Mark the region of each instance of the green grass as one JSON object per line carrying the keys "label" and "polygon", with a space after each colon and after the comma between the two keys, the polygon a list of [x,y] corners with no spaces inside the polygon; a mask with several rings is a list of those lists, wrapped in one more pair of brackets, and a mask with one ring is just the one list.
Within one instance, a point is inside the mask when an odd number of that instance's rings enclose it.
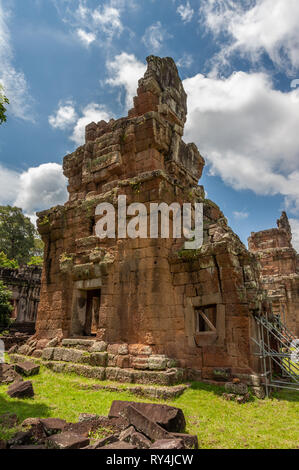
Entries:
{"label": "green grass", "polygon": [[[281,391],[271,399],[259,400],[254,398],[248,403],[241,405],[234,402],[225,401],[221,396],[223,388],[195,382],[190,389],[186,390],[183,395],[171,401],[162,402],[183,408],[187,423],[187,432],[198,435],[201,448],[217,449],[215,448],[265,448],[269,449],[280,448],[298,448],[299,442],[298,418],[299,414],[299,396],[293,391]],[[96,413],[100,415],[107,415],[112,402],[116,399],[152,402],[159,401],[151,399],[139,398],[127,391],[117,392],[110,392],[102,390],[80,389],[80,384],[85,383],[91,385],[97,382],[93,380],[70,374],[66,375],[54,373],[42,366],[40,374],[31,378],[35,392],[34,399],[17,400],[9,398],[6,392],[8,386],[0,386],[0,415],[7,412],[16,413],[21,421],[28,417],[57,417],[65,419],[70,422],[76,422],[80,413]],[[8,439],[16,430],[0,429],[0,438]]]}

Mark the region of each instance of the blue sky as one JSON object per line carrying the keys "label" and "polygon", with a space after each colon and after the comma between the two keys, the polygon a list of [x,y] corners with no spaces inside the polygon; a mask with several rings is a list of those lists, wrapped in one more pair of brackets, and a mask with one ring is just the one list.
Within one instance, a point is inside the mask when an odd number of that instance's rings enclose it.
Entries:
{"label": "blue sky", "polygon": [[282,210],[286,209],[291,220],[294,246],[299,250],[299,88],[293,80],[299,78],[299,4],[298,0],[95,0],[0,0],[0,79],[10,100],[7,123],[0,126],[0,203],[16,204],[34,219],[34,212],[65,202],[67,195],[61,168],[63,156],[83,143],[84,127],[88,122],[125,116],[132,100],[137,84],[145,69],[145,57],[151,54],[174,57],[188,96],[188,118],[185,130],[185,142],[194,141],[207,161],[202,181],[209,198],[219,204],[231,226],[245,243],[250,232],[273,227]]}

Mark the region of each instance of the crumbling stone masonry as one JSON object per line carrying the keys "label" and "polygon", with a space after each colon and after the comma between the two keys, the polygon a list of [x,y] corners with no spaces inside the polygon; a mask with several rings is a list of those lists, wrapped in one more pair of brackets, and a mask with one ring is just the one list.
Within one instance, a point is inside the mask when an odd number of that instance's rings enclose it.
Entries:
{"label": "crumbling stone masonry", "polygon": [[[186,145],[182,139],[187,112],[186,96],[173,59],[149,56],[147,72],[140,81],[133,107],[126,118],[89,124],[86,128],[86,143],[64,159],[63,168],[69,182],[69,201],[64,205],[39,213],[38,228],[45,245],[45,253],[41,297],[36,326],[36,339],[69,338],[96,335],[97,346],[107,344],[108,367],[133,371],[170,369],[174,367],[194,370],[197,377],[211,378],[218,374],[250,374],[258,369],[257,361],[253,354],[251,336],[255,336],[255,324],[253,314],[261,312],[264,292],[260,287],[256,260],[227,225],[227,221],[218,206],[206,198],[203,187],[198,185],[204,165],[204,160],[193,143]],[[204,203],[204,244],[200,250],[183,250],[184,239],[100,239],[95,236],[95,207],[105,201],[117,206],[118,195],[127,195],[127,204],[141,202],[148,206],[150,202]],[[60,356],[50,351],[51,358]]]}
{"label": "crumbling stone masonry", "polygon": [[18,269],[4,268],[0,268],[0,279],[8,288],[13,293],[12,300],[14,309],[12,313],[12,318],[15,320],[13,329],[33,334],[35,330],[35,323],[40,295],[41,279],[41,268],[36,266],[24,266]]}
{"label": "crumbling stone masonry", "polygon": [[292,238],[291,228],[286,213],[282,211],[282,216],[277,221],[277,228],[265,230],[256,233],[252,232],[248,240],[249,249],[258,259],[260,267],[260,273],[263,284],[269,298],[272,302],[273,314],[280,314],[283,321],[285,320],[287,326],[295,336],[299,337],[299,255],[293,247],[291,242]]}

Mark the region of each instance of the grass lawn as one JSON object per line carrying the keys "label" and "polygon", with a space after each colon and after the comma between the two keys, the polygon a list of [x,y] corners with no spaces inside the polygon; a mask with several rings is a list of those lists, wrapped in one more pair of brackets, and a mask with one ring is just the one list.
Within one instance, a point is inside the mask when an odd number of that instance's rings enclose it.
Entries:
{"label": "grass lawn", "polygon": [[[254,398],[248,403],[241,405],[237,403],[225,401],[221,396],[223,388],[195,382],[190,389],[186,390],[183,395],[171,401],[162,402],[183,409],[187,422],[187,432],[198,435],[201,448],[211,449],[228,448],[254,449],[261,448],[273,449],[278,448],[299,448],[299,394],[291,391],[283,391],[276,393],[272,399],[259,400]],[[35,392],[35,399],[10,399],[6,393],[7,386],[0,386],[0,415],[7,412],[16,413],[21,420],[30,417],[59,417],[71,422],[76,422],[80,413],[96,413],[100,415],[107,415],[112,401],[116,399],[155,402],[153,399],[138,398],[127,391],[117,392],[110,392],[102,390],[80,389],[80,384],[95,384],[94,380],[72,375],[56,374],[42,366],[40,374],[31,378]],[[9,437],[17,430],[8,430],[0,427],[0,439]]]}

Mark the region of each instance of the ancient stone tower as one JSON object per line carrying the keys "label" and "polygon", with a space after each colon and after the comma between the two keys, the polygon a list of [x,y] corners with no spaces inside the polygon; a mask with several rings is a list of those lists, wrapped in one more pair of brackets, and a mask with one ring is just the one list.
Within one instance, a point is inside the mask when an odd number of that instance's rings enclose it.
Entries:
{"label": "ancient stone tower", "polygon": [[259,262],[261,279],[268,296],[272,303],[273,313],[280,315],[282,319],[295,336],[299,337],[299,256],[291,244],[292,237],[291,228],[286,213],[282,211],[282,215],[277,222],[277,228],[265,230],[256,233],[252,232],[248,240],[249,250],[255,254]]}
{"label": "ancient stone tower", "polygon": [[[228,226],[224,216],[216,204],[205,198],[203,187],[197,185],[205,163],[194,144],[186,144],[182,139],[187,112],[186,96],[173,59],[149,56],[147,72],[140,81],[133,107],[126,118],[90,124],[86,127],[86,143],[64,159],[64,173],[69,181],[69,201],[64,205],[39,213],[38,228],[45,244],[45,259],[43,273],[41,298],[36,327],[38,338],[95,336],[108,344],[109,361],[107,366],[128,370],[169,369],[174,366],[195,370],[204,377],[213,377],[220,368],[227,368],[234,373],[250,373],[257,368],[250,339],[256,333],[253,315],[261,311],[263,293],[259,286],[257,265],[255,259]],[[100,202],[107,201],[116,207],[118,195],[126,195],[128,204],[135,202],[149,203],[204,202],[204,244],[200,250],[183,250],[184,239],[121,238],[100,240],[95,233],[96,218],[95,209]]]}

